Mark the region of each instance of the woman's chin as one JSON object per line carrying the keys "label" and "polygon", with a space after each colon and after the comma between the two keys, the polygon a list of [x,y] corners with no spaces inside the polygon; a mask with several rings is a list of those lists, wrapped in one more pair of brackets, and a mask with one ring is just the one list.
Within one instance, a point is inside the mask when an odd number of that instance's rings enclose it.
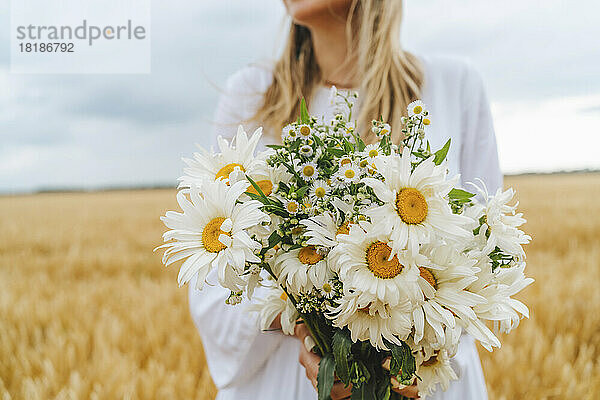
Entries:
{"label": "woman's chin", "polygon": [[345,20],[352,3],[352,0],[284,0],[288,13],[295,22],[302,25],[310,26],[312,22],[321,21],[325,18],[330,19],[338,19]]}

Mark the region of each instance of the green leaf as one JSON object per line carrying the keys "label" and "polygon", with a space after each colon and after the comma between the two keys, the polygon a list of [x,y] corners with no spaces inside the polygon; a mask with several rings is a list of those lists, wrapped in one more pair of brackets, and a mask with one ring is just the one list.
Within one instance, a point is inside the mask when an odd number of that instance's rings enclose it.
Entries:
{"label": "green leaf", "polygon": [[277,150],[277,149],[281,149],[286,147],[282,145],[270,144],[268,145],[266,145],[266,147]]}
{"label": "green leaf", "polygon": [[338,157],[343,157],[346,153],[344,150],[336,148],[329,148],[328,151],[329,152],[335,156]]}
{"label": "green leaf", "polygon": [[452,139],[448,139],[448,140],[444,146],[434,154],[434,164],[439,165],[443,162],[447,155],[450,146],[451,140]]}
{"label": "green leaf", "polygon": [[377,399],[376,392],[376,383],[374,378],[362,383],[359,387],[353,386],[351,400],[370,400]]}
{"label": "green leaf", "polygon": [[309,187],[310,186],[306,185],[297,190],[297,197],[299,200],[303,198],[306,192],[309,188]]}
{"label": "green leaf", "polygon": [[282,238],[277,232],[272,232],[268,239],[268,243],[269,249],[270,249],[274,247],[281,242]]}
{"label": "green leaf", "polygon": [[335,359],[337,375],[343,383],[348,384],[350,381],[350,369],[349,358],[351,355],[351,350],[352,342],[348,335],[347,331],[341,330],[337,330],[333,337],[333,354]]}
{"label": "green leaf", "polygon": [[314,135],[313,138],[315,141],[318,147],[324,147],[325,145],[321,138],[318,137],[320,136]]}
{"label": "green leaf", "polygon": [[415,360],[409,346],[403,341],[401,347],[391,342],[387,342],[392,357],[390,367],[390,374],[393,376],[400,376],[401,380],[409,379],[415,373],[416,369]]}
{"label": "green leaf", "polygon": [[269,200],[262,190],[250,176],[246,175],[246,177],[251,184],[258,193],[265,201],[269,202]]}
{"label": "green leaf", "polygon": [[308,124],[310,123],[310,119],[307,108],[306,103],[304,98],[301,99],[300,110],[300,119],[303,124]]}
{"label": "green leaf", "polygon": [[385,375],[386,379],[379,379],[379,380],[377,384],[377,397],[375,397],[379,400],[389,400],[391,393],[391,384],[389,379],[385,373]]}
{"label": "green leaf", "polygon": [[454,188],[448,194],[451,199],[466,200],[468,200],[476,194],[474,194],[469,192],[461,189],[458,189]]}
{"label": "green leaf", "polygon": [[318,399],[321,400],[331,400],[331,391],[333,387],[334,381],[334,372],[335,364],[333,355],[330,353],[324,355],[319,364],[319,368],[317,377]]}
{"label": "green leaf", "polygon": [[260,195],[253,193],[249,192],[245,192],[246,196],[247,194],[251,199],[259,201],[265,205],[269,205],[271,204],[269,200],[267,198],[266,200]]}

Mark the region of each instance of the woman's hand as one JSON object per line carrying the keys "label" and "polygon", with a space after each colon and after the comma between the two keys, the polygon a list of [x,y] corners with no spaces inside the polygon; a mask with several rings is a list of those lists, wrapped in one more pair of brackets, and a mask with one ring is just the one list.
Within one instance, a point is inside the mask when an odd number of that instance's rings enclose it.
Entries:
{"label": "woman's hand", "polygon": [[[299,360],[300,364],[304,366],[307,378],[308,378],[317,390],[317,377],[319,365],[321,357],[308,350],[306,344],[314,344],[314,343],[307,328],[304,324],[297,324],[295,330],[295,335],[301,342]],[[332,400],[348,399],[351,395],[352,386],[351,384],[346,388],[342,382],[335,382],[331,394]],[[392,386],[392,390],[406,397],[418,399],[419,397],[416,384],[406,387],[400,388]]]}

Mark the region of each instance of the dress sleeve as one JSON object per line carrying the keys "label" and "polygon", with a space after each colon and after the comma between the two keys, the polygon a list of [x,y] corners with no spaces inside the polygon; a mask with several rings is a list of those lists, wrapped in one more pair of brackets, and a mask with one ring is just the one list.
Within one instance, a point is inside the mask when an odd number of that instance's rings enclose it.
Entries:
{"label": "dress sleeve", "polygon": [[[189,305],[191,314],[202,340],[208,367],[215,384],[219,389],[239,384],[252,378],[264,365],[283,340],[283,335],[279,332],[261,332],[258,314],[247,311],[248,299],[235,306],[227,305],[225,301],[231,292],[219,285],[216,271],[212,271],[207,278],[207,282],[201,290],[195,289],[196,279],[189,283]],[[248,132],[253,128],[245,123],[254,113],[262,97],[261,92],[269,85],[269,78],[264,69],[258,70],[254,67],[247,67],[231,76],[228,80],[217,106],[213,123],[213,134],[209,142],[214,144],[218,135],[228,138],[233,137],[239,124],[244,124]],[[259,287],[255,290],[253,298],[261,298],[263,289]],[[203,143],[204,147],[210,143]]]}
{"label": "dress sleeve", "polygon": [[499,164],[497,145],[490,107],[480,74],[469,65],[465,69],[463,90],[461,98],[462,106],[462,143],[460,163],[462,185],[468,190],[474,190],[466,183],[470,182],[480,185],[476,179],[481,179],[485,184],[489,193],[495,193],[498,188],[502,187],[503,179]]}
{"label": "dress sleeve", "polygon": [[[208,283],[200,290],[195,289],[195,278],[189,285],[189,304],[192,317],[201,337],[208,366],[213,380],[218,389],[239,385],[251,379],[264,365],[281,343],[284,337],[281,332],[262,332],[259,326],[259,318],[257,313],[247,311],[246,307],[251,302],[246,299],[240,304],[234,306],[225,304],[225,301],[229,295],[229,291],[217,284],[216,271],[212,271],[207,278]],[[263,290],[259,287],[255,291],[253,299],[260,298]]]}

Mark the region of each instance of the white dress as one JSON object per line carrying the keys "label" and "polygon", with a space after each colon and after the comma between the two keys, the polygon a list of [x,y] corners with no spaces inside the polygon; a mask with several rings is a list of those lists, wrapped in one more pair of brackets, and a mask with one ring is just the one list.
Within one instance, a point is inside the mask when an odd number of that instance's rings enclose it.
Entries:
{"label": "white dress", "polygon": [[[189,284],[189,303],[192,316],[201,336],[210,373],[219,391],[216,400],[281,400],[316,400],[316,392],[298,361],[300,341],[277,332],[263,332],[259,329],[257,315],[244,311],[244,305],[228,306],[224,302],[230,292],[216,285],[216,276],[211,272],[203,291],[194,290],[195,282]],[[480,76],[466,62],[444,57],[423,57],[425,76],[422,99],[430,111],[432,123],[428,136],[433,149],[440,148],[450,137],[452,141],[448,156],[450,174],[460,173],[463,184],[481,178],[492,192],[502,185],[502,176],[499,167],[496,143],[490,111]],[[272,79],[271,71],[266,67],[253,66],[244,68],[230,77],[216,110],[214,134],[232,138],[239,123],[244,123],[247,131],[252,131],[254,127],[244,121],[252,117]],[[432,399],[475,400],[488,399],[479,358],[473,339],[463,334],[453,365],[459,377],[446,392],[437,391]],[[311,115],[332,117],[328,99],[329,89],[321,86],[308,104]],[[207,139],[205,145],[214,144],[214,138]],[[255,296],[262,295],[259,287]]]}

